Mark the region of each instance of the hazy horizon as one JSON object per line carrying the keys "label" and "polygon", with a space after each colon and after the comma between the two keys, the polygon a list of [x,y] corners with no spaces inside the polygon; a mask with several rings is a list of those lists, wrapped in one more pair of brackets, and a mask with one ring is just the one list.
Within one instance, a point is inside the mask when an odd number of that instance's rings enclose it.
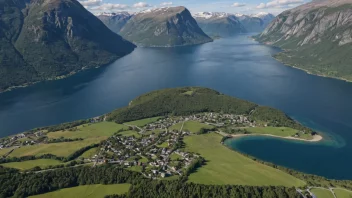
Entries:
{"label": "hazy horizon", "polygon": [[152,0],[144,1],[140,2],[136,0],[130,1],[132,0],[80,0],[80,2],[84,7],[90,11],[95,14],[105,12],[120,12],[124,11],[129,12],[136,12],[148,9],[152,9],[161,7],[178,6],[184,6],[189,9],[192,13],[201,12],[217,12],[238,13],[250,15],[251,14],[256,14],[260,12],[264,12],[271,13],[276,15],[284,11],[308,2],[311,0],[250,0],[246,1],[240,0],[236,1],[232,1],[198,0],[181,0],[176,2],[174,1]]}

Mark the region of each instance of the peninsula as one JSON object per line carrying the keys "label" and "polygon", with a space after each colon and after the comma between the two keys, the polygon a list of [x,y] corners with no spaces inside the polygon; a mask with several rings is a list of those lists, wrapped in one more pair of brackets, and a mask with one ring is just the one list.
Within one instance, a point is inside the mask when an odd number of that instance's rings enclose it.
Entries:
{"label": "peninsula", "polygon": [[[292,197],[300,197],[300,193],[308,194],[310,189],[305,186],[352,189],[352,182],[346,181],[328,180],[318,176],[313,176],[250,158],[228,148],[220,143],[229,135],[236,137],[247,135],[269,135],[297,140],[318,141],[319,136],[312,130],[295,121],[279,110],[262,106],[243,100],[231,97],[210,89],[197,87],[187,87],[183,88],[167,89],[151,92],[136,98],[129,105],[102,116],[53,126],[38,128],[10,137],[0,139],[0,187],[2,196],[26,197],[35,195],[45,197],[50,195],[64,196],[76,191],[78,198],[88,192],[110,197],[140,197],[138,196],[151,197],[157,193],[162,193],[164,197],[215,197],[213,196],[232,197],[236,191],[241,197],[246,193],[253,195],[259,192],[259,197],[265,197],[268,192],[274,197]],[[219,190],[226,185],[227,191]],[[200,193],[192,188],[202,189]],[[182,192],[176,189],[188,189]]]}

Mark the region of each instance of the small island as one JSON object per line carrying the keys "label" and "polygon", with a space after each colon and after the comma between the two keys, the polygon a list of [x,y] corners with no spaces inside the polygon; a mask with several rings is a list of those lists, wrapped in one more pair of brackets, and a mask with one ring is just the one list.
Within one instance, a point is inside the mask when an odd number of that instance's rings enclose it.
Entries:
{"label": "small island", "polygon": [[[323,187],[352,188],[352,182],[330,180],[317,176],[311,176],[251,158],[230,149],[222,144],[224,139],[249,135],[265,135],[303,141],[318,141],[322,138],[315,132],[291,119],[281,111],[224,95],[211,89],[196,87],[181,88],[160,90],[145,94],[131,101],[129,105],[102,116],[53,126],[38,128],[0,140],[0,174],[1,194],[5,196],[29,196],[36,195],[45,197],[47,193],[53,193],[58,196],[66,196],[74,191],[78,192],[77,196],[84,196],[88,188],[90,193],[113,197],[124,196],[128,190],[128,197],[136,197],[145,193],[152,197],[156,190],[148,186],[153,185],[163,188],[178,186],[187,189],[197,188],[210,189],[209,193],[218,191],[224,185],[228,185],[228,194],[236,191],[254,193],[258,191],[265,194],[271,192],[284,192],[286,197],[297,197],[300,193],[309,194],[309,187]],[[196,191],[180,192],[175,189],[169,192],[163,192],[168,197],[181,197],[198,196]],[[49,178],[50,183],[41,184],[43,178]],[[232,195],[223,193],[224,198]],[[71,175],[68,181],[65,175]],[[206,197],[212,197],[211,193],[206,195]]]}

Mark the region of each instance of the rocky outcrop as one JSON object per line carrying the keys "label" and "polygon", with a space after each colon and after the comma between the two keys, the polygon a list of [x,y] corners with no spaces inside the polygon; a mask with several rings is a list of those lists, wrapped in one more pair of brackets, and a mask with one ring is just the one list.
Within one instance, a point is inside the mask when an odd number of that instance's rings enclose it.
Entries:
{"label": "rocky outcrop", "polygon": [[277,16],[274,20],[263,32],[258,38],[259,41],[281,47],[287,51],[277,55],[277,58],[289,64],[306,70],[315,74],[352,80],[352,60],[351,56],[352,48],[352,0],[323,0],[312,2],[284,12]]}
{"label": "rocky outcrop", "polygon": [[204,33],[190,13],[185,7],[169,7],[167,8],[162,8],[147,10],[137,13],[132,17],[122,29],[120,33],[124,38],[140,46],[165,47],[189,45],[199,44],[213,41],[210,37]]}

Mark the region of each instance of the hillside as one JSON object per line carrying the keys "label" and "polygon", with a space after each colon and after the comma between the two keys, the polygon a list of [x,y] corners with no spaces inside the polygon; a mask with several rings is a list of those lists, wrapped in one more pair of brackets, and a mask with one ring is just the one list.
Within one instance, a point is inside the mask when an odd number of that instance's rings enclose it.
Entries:
{"label": "hillside", "polygon": [[129,20],[130,20],[133,15],[132,15],[127,12],[119,12],[117,13],[102,13],[97,16],[106,26],[114,32],[118,34],[120,31],[128,21]]}
{"label": "hillside", "polygon": [[87,68],[96,67],[110,63],[118,58],[131,52],[135,46],[109,30],[102,22],[89,12],[76,0],[34,0],[30,1],[24,0],[0,0],[0,92],[10,87],[47,79],[52,79],[56,77],[66,75]]}
{"label": "hillside", "polygon": [[275,20],[267,27],[263,33],[258,36],[258,41],[268,44],[280,47],[286,51],[278,54],[275,57],[286,64],[300,68],[314,74],[349,80],[352,80],[352,69],[351,65],[352,61],[351,53],[352,47],[352,0],[324,0],[320,1],[314,1],[284,12],[277,16]]}
{"label": "hillside", "polygon": [[213,12],[200,12],[193,15],[201,29],[208,35],[213,36],[227,37],[235,35],[239,33],[245,33],[246,31],[245,29],[238,19],[233,15],[225,13]]}
{"label": "hillside", "polygon": [[140,46],[152,46],[163,47],[178,46],[199,44],[213,41],[210,37],[204,33],[190,13],[185,7],[171,7],[167,8],[162,8],[143,11],[135,14],[126,24],[122,29],[120,33],[124,38]]}
{"label": "hillside", "polygon": [[250,114],[251,112],[250,118],[256,121],[260,121],[268,123],[268,126],[273,126],[277,127],[284,126],[300,130],[312,131],[311,130],[299,124],[280,111],[269,107],[260,106],[256,104],[219,93],[219,92],[207,88],[193,87],[187,87],[183,88],[165,89],[148,93],[133,100],[128,107],[118,109],[112,112],[107,115],[107,120],[122,123],[130,121],[159,116],[172,115],[178,116],[187,115],[204,112],[219,112],[239,115]]}

